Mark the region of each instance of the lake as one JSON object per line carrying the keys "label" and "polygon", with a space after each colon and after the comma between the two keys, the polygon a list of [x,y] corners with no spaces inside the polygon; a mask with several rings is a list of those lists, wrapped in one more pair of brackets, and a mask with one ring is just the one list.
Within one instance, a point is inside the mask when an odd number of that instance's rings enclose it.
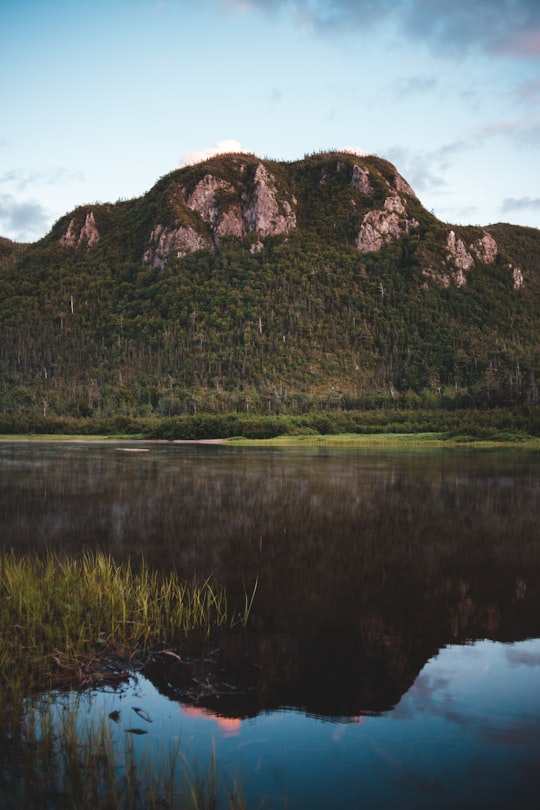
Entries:
{"label": "lake", "polygon": [[[205,765],[214,749],[220,769],[242,782],[248,807],[283,808],[430,807],[537,807],[540,784],[540,536],[539,530],[540,454],[521,450],[334,448],[255,448],[167,443],[91,442],[0,442],[0,543],[22,550],[52,548],[63,554],[94,548],[192,578],[213,575],[239,603],[257,581],[257,590],[248,632],[219,637],[214,649],[149,665],[124,684],[85,695],[93,712],[120,713],[119,736],[137,720],[144,732],[133,743],[141,750],[161,750],[169,741],[179,741],[189,757]],[[144,720],[133,709],[144,708]]]}

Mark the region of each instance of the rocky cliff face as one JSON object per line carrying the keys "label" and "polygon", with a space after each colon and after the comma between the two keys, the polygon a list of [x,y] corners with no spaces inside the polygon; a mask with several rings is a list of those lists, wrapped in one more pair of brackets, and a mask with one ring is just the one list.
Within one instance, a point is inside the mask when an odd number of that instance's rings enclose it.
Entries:
{"label": "rocky cliff face", "polygon": [[394,241],[407,234],[419,224],[417,220],[407,214],[406,204],[396,193],[387,197],[382,208],[370,211],[364,216],[362,224],[356,240],[356,245],[359,251],[364,252],[378,251],[387,243]]}
{"label": "rocky cliff face", "polygon": [[[486,231],[467,246],[461,238],[457,237],[455,231],[451,230],[448,234],[446,243],[447,253],[447,266],[446,270],[431,273],[432,277],[437,278],[444,286],[448,286],[452,283],[461,288],[467,284],[467,273],[473,270],[477,262],[489,265],[493,265],[500,253],[495,239]],[[524,280],[522,270],[518,267],[508,263],[507,267],[511,274],[514,289],[519,289],[523,286]]]}
{"label": "rocky cliff face", "polygon": [[71,218],[66,231],[60,239],[60,243],[64,246],[73,247],[78,247],[85,244],[90,247],[99,241],[100,235],[95,220],[93,211],[89,211],[86,215],[84,222],[81,224],[75,217]]}
{"label": "rocky cliff face", "polygon": [[[261,161],[256,167],[252,180],[246,181],[246,165],[241,166],[239,182],[235,184],[214,174],[206,173],[191,192],[180,186],[182,201],[210,230],[211,238],[205,237],[197,229],[180,225],[171,229],[157,224],[150,236],[150,244],[143,257],[144,262],[163,267],[169,258],[178,257],[199,249],[214,249],[224,237],[242,238],[250,233],[256,233],[261,237],[286,235],[296,227],[295,202],[294,196],[279,190],[275,178]],[[265,245],[259,240],[258,245]]]}
{"label": "rocky cliff face", "polygon": [[[417,245],[424,245],[424,236],[434,227],[437,231],[436,239],[431,236],[427,247],[422,247],[423,272],[427,283],[464,287],[478,264],[491,265],[501,260],[501,250],[489,229],[457,228],[445,229],[425,212],[411,187],[392,164],[377,158],[364,158],[346,153],[329,153],[288,164],[261,160],[251,155],[231,155],[179,170],[160,181],[162,197],[155,214],[144,216],[150,223],[144,237],[139,238],[141,263],[162,269],[170,262],[199,251],[216,251],[224,239],[237,239],[253,254],[263,250],[269,238],[290,236],[301,227],[320,236],[320,224],[325,218],[333,225],[328,234],[340,229],[351,245],[351,237],[359,253],[378,252],[404,238],[412,238]],[[103,235],[93,210],[77,209],[57,237],[62,248],[91,249],[102,241]],[[521,289],[526,282],[522,267],[506,261],[514,289]],[[148,211],[153,211],[150,201],[156,199],[152,190],[138,202],[142,211],[148,200]],[[98,222],[106,224],[107,211],[99,209]],[[341,208],[333,198],[334,188],[340,197]]]}
{"label": "rocky cliff face", "polygon": [[143,257],[143,262],[162,269],[170,259],[181,258],[192,252],[211,248],[211,243],[199,235],[195,229],[189,226],[180,225],[175,228],[167,228],[159,224],[154,227],[150,235],[150,243]]}

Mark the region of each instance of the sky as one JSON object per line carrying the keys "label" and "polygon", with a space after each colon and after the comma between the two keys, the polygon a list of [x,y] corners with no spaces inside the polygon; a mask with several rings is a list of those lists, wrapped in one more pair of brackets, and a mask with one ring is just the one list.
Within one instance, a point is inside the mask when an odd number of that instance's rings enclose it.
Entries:
{"label": "sky", "polygon": [[320,150],[351,149],[389,159],[413,187],[424,206],[448,223],[482,225],[503,221],[540,228],[540,0],[92,0],[2,0],[0,14],[0,235],[18,241],[34,241],[45,235],[59,217],[81,205],[139,197],[168,172],[219,151],[243,151],[278,160],[297,160]]}

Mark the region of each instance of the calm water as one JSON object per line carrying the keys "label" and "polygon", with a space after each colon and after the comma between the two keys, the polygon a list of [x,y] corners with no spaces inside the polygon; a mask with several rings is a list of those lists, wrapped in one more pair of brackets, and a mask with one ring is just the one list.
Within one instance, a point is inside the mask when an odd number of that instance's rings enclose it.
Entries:
{"label": "calm water", "polygon": [[[240,773],[249,807],[329,808],[384,807],[537,807],[540,788],[540,540],[539,529],[540,455],[518,451],[369,451],[349,449],[251,449],[173,444],[49,443],[0,443],[0,542],[23,549],[53,547],[60,551],[101,548],[189,576],[215,574],[235,598],[258,577],[259,587],[248,636],[224,637],[205,659],[152,665],[118,689],[89,695],[92,709],[120,710],[119,736],[138,722],[146,732],[134,744],[154,751],[176,738],[201,763],[209,757],[214,743],[220,766],[233,778]],[[152,724],[132,711],[143,707]]]}

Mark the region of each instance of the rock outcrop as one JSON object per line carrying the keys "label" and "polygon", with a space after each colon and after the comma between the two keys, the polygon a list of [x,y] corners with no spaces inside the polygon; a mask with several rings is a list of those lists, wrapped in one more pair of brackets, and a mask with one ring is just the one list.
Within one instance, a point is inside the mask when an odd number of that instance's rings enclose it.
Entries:
{"label": "rock outcrop", "polygon": [[[219,192],[229,194],[234,192],[234,187],[226,181],[210,174],[206,174],[197,184],[192,193],[186,196],[186,202],[189,208],[199,214],[204,221],[214,227],[218,225],[220,210],[217,200]],[[241,229],[237,235],[241,235]]]}
{"label": "rock outcrop", "polygon": [[400,193],[404,193],[416,199],[416,195],[414,191],[407,181],[396,171],[394,178],[394,186],[396,190]]}
{"label": "rock outcrop", "polygon": [[169,258],[177,258],[201,249],[214,249],[223,237],[241,238],[250,233],[258,233],[257,252],[264,246],[262,239],[269,236],[285,235],[296,227],[295,198],[288,198],[279,192],[275,179],[262,163],[257,164],[251,183],[244,179],[245,166],[241,167],[239,181],[236,185],[214,174],[207,173],[197,183],[192,191],[180,188],[181,203],[200,218],[210,229],[212,236],[211,241],[199,232],[194,225],[179,224],[174,228],[166,228],[162,225],[155,226],[150,236],[150,244],[143,257],[143,261],[157,267],[163,267]]}
{"label": "rock outcrop", "polygon": [[480,261],[486,264],[492,264],[495,260],[498,254],[498,247],[496,241],[489,233],[485,232],[484,235],[470,246],[472,250]]}
{"label": "rock outcrop", "polygon": [[[458,287],[466,286],[467,280],[466,273],[472,269],[477,261],[487,264],[494,264],[498,254],[498,247],[494,238],[487,232],[467,247],[462,239],[457,236],[452,229],[448,234],[446,245],[448,251],[447,260],[454,265],[454,271],[450,274]],[[442,274],[440,279],[446,287],[451,282],[448,275]]]}
{"label": "rock outcrop", "polygon": [[254,187],[251,193],[245,191],[243,195],[243,220],[247,231],[254,231],[264,236],[273,236],[286,234],[296,227],[296,217],[293,207],[297,202],[293,197],[291,201],[285,199],[278,199],[278,192],[275,179],[261,162],[259,163],[255,172]]}
{"label": "rock outcrop", "polygon": [[353,166],[353,170],[351,184],[362,193],[367,194],[371,194],[373,191],[372,187],[370,183],[369,170],[356,164]]}
{"label": "rock outcrop", "polygon": [[143,262],[162,269],[170,258],[181,258],[191,252],[210,248],[211,244],[200,235],[192,227],[181,225],[175,228],[165,228],[162,224],[157,224],[150,235],[150,247],[144,252]]}
{"label": "rock outcrop", "polygon": [[512,272],[513,282],[513,289],[518,290],[522,288],[524,284],[524,278],[522,270],[518,267],[509,264],[509,268]]}
{"label": "rock outcrop", "polygon": [[456,275],[456,282],[458,286],[463,286],[466,282],[464,271],[469,270],[474,266],[474,258],[467,250],[463,240],[457,237],[452,229],[448,235],[447,239],[448,259],[452,261],[458,271]]}
{"label": "rock outcrop", "polygon": [[386,244],[396,240],[409,233],[411,229],[418,227],[418,221],[408,216],[407,210],[404,202],[396,193],[386,198],[383,209],[371,210],[364,217],[356,239],[356,245],[359,251],[364,252],[378,251]]}
{"label": "rock outcrop", "polygon": [[[114,240],[122,240],[130,251],[135,246],[137,261],[162,270],[168,262],[198,251],[216,251],[224,240],[235,239],[254,256],[263,252],[268,239],[287,236],[301,226],[308,233],[312,227],[318,238],[326,229],[337,236],[341,232],[350,244],[352,228],[355,247],[361,253],[377,252],[407,236],[413,237],[425,284],[464,287],[475,267],[497,264],[507,268],[515,291],[524,287],[524,275],[520,267],[510,263],[503,234],[496,227],[481,228],[435,225],[434,217],[424,216],[423,207],[409,184],[392,164],[377,157],[340,152],[307,157],[304,161],[287,165],[246,154],[236,154],[206,161],[200,165],[178,170],[165,178],[148,195],[148,209],[138,202],[134,229],[128,221],[129,205],[113,216],[114,206],[110,204],[78,209],[61,221],[52,236],[65,248],[89,250],[98,243],[107,251]],[[129,228],[129,236],[122,235],[122,228]],[[321,197],[317,198],[317,186],[321,186]]]}
{"label": "rock outcrop", "polygon": [[60,243],[65,246],[72,247],[78,247],[85,243],[89,246],[96,244],[99,240],[100,236],[95,220],[94,213],[91,211],[86,214],[85,220],[82,226],[78,224],[76,219],[72,218],[65,233],[60,239]]}

